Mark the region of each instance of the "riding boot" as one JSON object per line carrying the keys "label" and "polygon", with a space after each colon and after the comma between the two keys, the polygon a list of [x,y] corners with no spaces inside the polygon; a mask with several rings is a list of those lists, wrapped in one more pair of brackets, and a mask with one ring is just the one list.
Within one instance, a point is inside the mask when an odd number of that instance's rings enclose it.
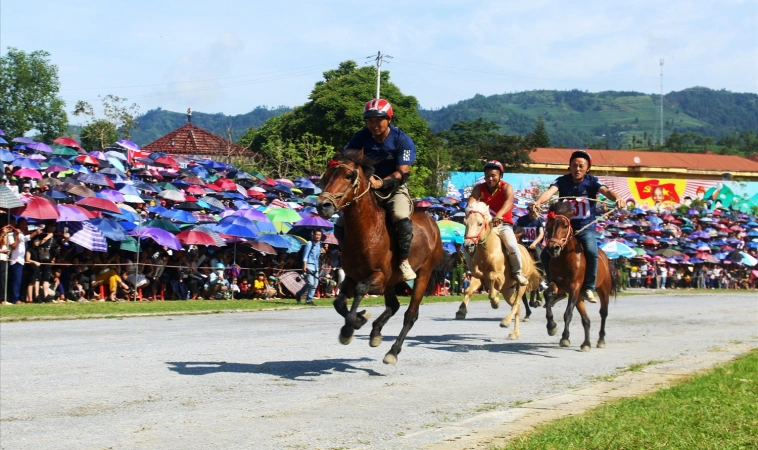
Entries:
{"label": "riding boot", "polygon": [[518,284],[523,286],[528,284],[528,280],[523,275],[521,272],[521,266],[520,253],[507,251],[507,256],[509,260],[511,271]]}
{"label": "riding boot", "polygon": [[404,281],[414,280],[417,277],[407,260],[409,259],[413,235],[413,225],[410,218],[405,218],[394,223],[396,233],[397,243],[398,258],[401,263],[399,267]]}
{"label": "riding boot", "polygon": [[344,227],[338,226],[335,225],[333,229],[333,233],[341,249],[344,248],[343,245],[345,233],[344,231]]}

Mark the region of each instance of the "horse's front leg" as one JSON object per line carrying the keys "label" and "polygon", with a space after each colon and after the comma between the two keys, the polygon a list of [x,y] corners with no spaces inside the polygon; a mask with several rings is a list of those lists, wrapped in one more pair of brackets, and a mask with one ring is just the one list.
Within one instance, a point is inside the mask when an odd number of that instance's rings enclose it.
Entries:
{"label": "horse's front leg", "polygon": [[[549,336],[554,336],[557,332],[557,325],[554,321],[554,316],[552,310],[552,302],[546,297],[545,302],[547,325],[546,325]],[[554,283],[551,283],[549,290],[554,288]]]}
{"label": "horse's front leg", "polygon": [[378,277],[383,277],[382,273],[378,272],[354,284],[354,299],[350,310],[345,317],[345,324],[340,331],[339,340],[343,345],[347,345],[351,343],[353,339],[353,331],[363,326],[367,321],[370,316],[365,310],[358,313],[357,310],[362,299],[376,281]]}
{"label": "horse's front leg", "polygon": [[482,283],[480,279],[475,277],[472,277],[469,287],[465,290],[464,294],[464,298],[456,314],[455,318],[459,320],[465,319],[467,314],[467,306],[469,301],[471,297],[481,285]]}
{"label": "horse's front leg", "polygon": [[505,300],[511,307],[509,314],[501,321],[500,326],[505,328],[509,327],[510,323],[515,320],[514,331],[508,335],[509,339],[518,339],[520,335],[519,323],[520,317],[520,300],[524,293],[526,287],[522,286],[517,289],[516,286],[509,284],[509,287],[503,290],[503,295]]}
{"label": "horse's front leg", "polygon": [[570,285],[569,291],[568,302],[564,316],[564,328],[560,342],[560,347],[569,347],[570,344],[569,335],[570,337],[569,326],[572,319],[573,310],[578,301],[580,294],[580,286],[578,283]]}
{"label": "horse's front leg", "polygon": [[374,321],[370,335],[370,347],[376,347],[380,345],[382,341],[382,337],[381,332],[383,327],[389,319],[391,317],[399,310],[400,304],[396,294],[395,294],[395,285],[390,285],[385,288],[384,296],[385,298],[385,311]]}
{"label": "horse's front leg", "polygon": [[489,297],[490,303],[492,308],[495,309],[499,308],[500,300],[498,297],[498,295],[502,290],[505,283],[504,277],[502,273],[490,272],[489,275]]}

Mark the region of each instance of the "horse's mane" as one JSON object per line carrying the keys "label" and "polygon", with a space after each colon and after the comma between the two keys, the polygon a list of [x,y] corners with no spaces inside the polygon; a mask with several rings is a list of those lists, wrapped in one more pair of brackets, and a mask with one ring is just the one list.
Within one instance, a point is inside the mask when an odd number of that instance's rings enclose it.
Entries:
{"label": "horse's mane", "polygon": [[549,207],[549,212],[553,212],[557,215],[562,215],[568,218],[573,217],[574,213],[574,209],[569,202],[556,202]]}
{"label": "horse's mane", "polygon": [[368,179],[374,172],[375,161],[362,155],[361,150],[349,149],[336,154],[334,158],[336,161],[345,162],[351,162],[360,166]]}
{"label": "horse's mane", "polygon": [[491,216],[489,208],[487,204],[482,201],[476,201],[475,203],[468,205],[465,210],[466,215],[473,210],[482,213],[487,220],[491,220]]}

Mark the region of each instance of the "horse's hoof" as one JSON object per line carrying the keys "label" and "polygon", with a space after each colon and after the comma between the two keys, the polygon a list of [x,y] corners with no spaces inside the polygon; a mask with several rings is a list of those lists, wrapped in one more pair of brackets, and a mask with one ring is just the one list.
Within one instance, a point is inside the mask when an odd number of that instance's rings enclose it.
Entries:
{"label": "horse's hoof", "polygon": [[557,325],[556,327],[550,328],[549,327],[548,332],[549,336],[553,336],[557,334]]}
{"label": "horse's hoof", "polygon": [[491,308],[494,309],[498,309],[499,307],[499,303],[500,305],[499,301],[497,302],[491,302]]}
{"label": "horse's hoof", "polygon": [[518,340],[520,336],[515,333],[511,333],[508,335],[508,339],[513,340]]}
{"label": "horse's hoof", "polygon": [[606,347],[606,343],[603,341],[598,341],[597,345],[595,346],[598,348],[604,348]]}
{"label": "horse's hoof", "polygon": [[570,345],[570,341],[567,339],[561,339],[559,345],[562,347],[569,347]]}
{"label": "horse's hoof", "polygon": [[380,335],[376,336],[372,336],[369,343],[370,345],[370,347],[377,347],[381,344],[382,340],[382,336]]}
{"label": "horse's hoof", "polygon": [[504,318],[500,323],[500,327],[503,328],[508,328],[510,325],[510,321],[506,321]]}
{"label": "horse's hoof", "polygon": [[383,363],[388,364],[395,365],[397,362],[397,356],[391,353],[387,353],[383,359]]}
{"label": "horse's hoof", "polygon": [[528,317],[526,317],[522,319],[522,322],[530,322],[530,318]]}
{"label": "horse's hoof", "polygon": [[591,349],[591,345],[587,344],[581,346],[581,351],[585,352],[589,352]]}
{"label": "horse's hoof", "polygon": [[466,317],[466,313],[457,312],[455,316],[455,319],[458,320],[464,320]]}
{"label": "horse's hoof", "polygon": [[343,337],[340,333],[339,338],[339,342],[344,345],[349,345],[353,340],[353,335],[352,335],[348,337]]}

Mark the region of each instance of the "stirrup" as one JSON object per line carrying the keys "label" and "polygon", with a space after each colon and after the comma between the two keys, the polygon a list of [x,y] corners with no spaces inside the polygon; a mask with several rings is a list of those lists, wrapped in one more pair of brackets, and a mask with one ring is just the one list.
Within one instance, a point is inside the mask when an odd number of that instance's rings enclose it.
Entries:
{"label": "stirrup", "polygon": [[402,275],[403,281],[409,281],[415,279],[416,275],[409,263],[410,262],[404,261],[399,265],[399,269]]}
{"label": "stirrup", "polygon": [[513,275],[513,276],[519,285],[524,286],[528,284],[528,280],[520,271],[514,274]]}
{"label": "stirrup", "polygon": [[596,303],[597,301],[594,295],[594,291],[590,289],[586,289],[582,291],[582,299],[587,301],[591,303]]}

